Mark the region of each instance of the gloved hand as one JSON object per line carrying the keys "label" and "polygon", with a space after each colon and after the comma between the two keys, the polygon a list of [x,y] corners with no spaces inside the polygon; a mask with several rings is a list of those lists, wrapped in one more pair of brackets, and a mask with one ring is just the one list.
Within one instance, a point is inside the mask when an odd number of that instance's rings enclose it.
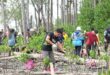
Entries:
{"label": "gloved hand", "polygon": [[53,50],[57,50],[57,45],[55,44],[53,44],[52,47]]}

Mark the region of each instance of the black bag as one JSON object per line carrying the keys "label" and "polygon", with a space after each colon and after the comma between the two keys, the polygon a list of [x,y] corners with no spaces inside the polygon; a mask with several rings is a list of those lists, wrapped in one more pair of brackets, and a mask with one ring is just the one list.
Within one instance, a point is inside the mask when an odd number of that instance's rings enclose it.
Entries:
{"label": "black bag", "polygon": [[110,28],[108,29],[107,30],[106,36],[105,36],[107,40],[110,40]]}

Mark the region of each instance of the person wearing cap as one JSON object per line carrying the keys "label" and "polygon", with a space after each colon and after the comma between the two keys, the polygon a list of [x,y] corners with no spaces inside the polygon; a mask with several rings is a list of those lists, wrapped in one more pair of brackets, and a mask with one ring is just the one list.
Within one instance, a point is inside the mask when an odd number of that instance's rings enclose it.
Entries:
{"label": "person wearing cap", "polygon": [[[57,49],[57,45],[56,44],[59,40],[58,41],[58,36],[62,34],[62,33],[61,29],[56,29],[55,32],[51,32],[46,35],[43,45],[43,58],[48,57],[50,61],[54,64],[55,64],[54,54],[53,53],[53,49],[56,50]],[[46,71],[48,69],[47,66],[48,65],[44,65]]]}
{"label": "person wearing cap", "polygon": [[74,45],[75,49],[74,53],[79,56],[80,56],[80,52],[82,47],[82,41],[83,35],[81,31],[81,27],[78,26],[76,29],[76,31],[72,33],[71,40],[72,38],[72,44]]}

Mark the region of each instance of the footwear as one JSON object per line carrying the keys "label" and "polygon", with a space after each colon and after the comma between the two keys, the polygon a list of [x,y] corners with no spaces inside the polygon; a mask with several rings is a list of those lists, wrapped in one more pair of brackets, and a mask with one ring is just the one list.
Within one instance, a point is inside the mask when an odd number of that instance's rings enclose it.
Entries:
{"label": "footwear", "polygon": [[57,70],[58,72],[58,68],[54,68],[55,73]]}
{"label": "footwear", "polygon": [[[43,71],[44,72],[51,72],[51,69],[49,67],[48,69]],[[57,71],[59,70],[56,68],[54,68],[55,73]]]}
{"label": "footwear", "polygon": [[58,51],[65,54],[65,51],[60,51],[62,50]]}

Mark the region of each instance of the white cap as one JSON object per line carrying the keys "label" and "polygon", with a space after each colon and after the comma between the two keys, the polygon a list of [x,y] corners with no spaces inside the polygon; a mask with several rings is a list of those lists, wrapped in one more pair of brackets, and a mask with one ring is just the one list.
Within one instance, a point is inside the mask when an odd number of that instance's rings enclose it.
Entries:
{"label": "white cap", "polygon": [[76,29],[77,30],[81,30],[81,27],[78,26]]}

